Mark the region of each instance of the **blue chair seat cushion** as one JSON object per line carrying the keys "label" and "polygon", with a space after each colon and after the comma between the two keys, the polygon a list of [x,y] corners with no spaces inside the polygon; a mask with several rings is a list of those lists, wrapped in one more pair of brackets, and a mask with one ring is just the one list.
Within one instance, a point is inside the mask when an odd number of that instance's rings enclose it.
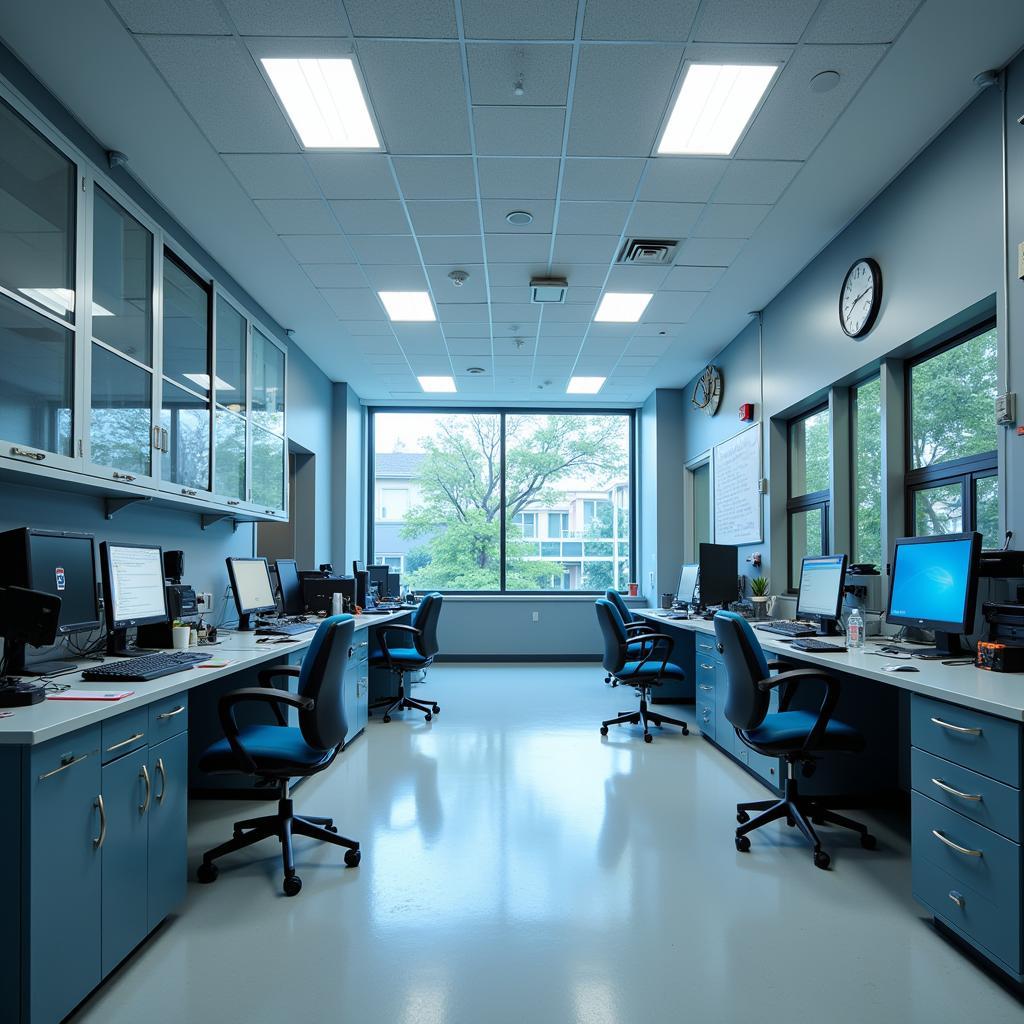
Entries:
{"label": "blue chair seat cushion", "polygon": [[[251,725],[240,727],[238,741],[260,768],[273,772],[295,766],[305,768],[314,767],[330,758],[332,751],[320,751],[310,746],[303,738],[299,729],[273,725]],[[234,772],[245,771],[225,737],[210,746],[203,754],[199,764],[200,770],[208,772]]]}
{"label": "blue chair seat cushion", "polygon": [[[412,667],[421,667],[429,663],[433,659],[425,658],[416,648],[389,648],[391,663]],[[387,661],[382,654],[372,658],[374,666],[387,666]]]}
{"label": "blue chair seat cushion", "polygon": [[[790,710],[766,715],[762,722],[753,729],[740,732],[741,737],[757,748],[781,753],[801,748],[817,720],[817,713],[807,710]],[[827,750],[858,751],[864,748],[864,738],[858,730],[840,721],[833,719],[827,725],[823,735],[816,744],[814,749]]]}
{"label": "blue chair seat cushion", "polygon": [[652,656],[650,660],[643,664],[638,660],[627,661],[620,671],[616,672],[616,678],[622,682],[629,683],[635,680],[656,684],[660,676],[661,680],[686,681],[686,674],[680,666],[671,662],[666,663],[663,673],[661,660]]}

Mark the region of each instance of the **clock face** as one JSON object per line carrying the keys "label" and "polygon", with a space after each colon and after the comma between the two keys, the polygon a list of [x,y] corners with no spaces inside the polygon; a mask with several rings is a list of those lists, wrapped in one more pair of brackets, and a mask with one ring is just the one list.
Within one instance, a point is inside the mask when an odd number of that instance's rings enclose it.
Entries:
{"label": "clock face", "polygon": [[839,308],[840,322],[845,333],[852,337],[861,337],[871,329],[877,315],[881,299],[881,275],[879,265],[872,259],[864,258],[855,262],[847,273],[840,293]]}

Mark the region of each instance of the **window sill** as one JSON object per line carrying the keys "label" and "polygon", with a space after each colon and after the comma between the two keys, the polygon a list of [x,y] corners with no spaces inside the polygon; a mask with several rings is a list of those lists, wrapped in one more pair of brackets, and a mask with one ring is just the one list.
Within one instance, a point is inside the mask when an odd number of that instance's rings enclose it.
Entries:
{"label": "window sill", "polygon": [[[593,603],[597,599],[603,596],[604,592],[580,593],[563,593],[539,591],[535,593],[510,593],[506,594],[494,593],[442,593],[446,601],[460,602],[471,601],[496,602],[534,602],[538,601],[587,602]],[[642,602],[642,598],[626,598],[627,602]]]}

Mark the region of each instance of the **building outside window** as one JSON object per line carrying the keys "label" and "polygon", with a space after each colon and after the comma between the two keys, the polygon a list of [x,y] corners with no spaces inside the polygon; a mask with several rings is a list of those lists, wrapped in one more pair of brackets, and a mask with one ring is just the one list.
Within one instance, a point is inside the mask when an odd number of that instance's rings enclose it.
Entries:
{"label": "building outside window", "polygon": [[795,592],[799,583],[802,558],[826,553],[829,549],[828,530],[828,517],[830,498],[830,416],[826,406],[792,421],[789,425],[789,495],[787,505],[790,559],[789,566],[789,590]]}
{"label": "building outside window", "polygon": [[852,525],[853,539],[851,554],[851,563],[870,563],[880,567],[884,564],[882,548],[882,477],[881,382],[878,376],[856,386],[853,390],[852,415],[852,486],[854,495]]}

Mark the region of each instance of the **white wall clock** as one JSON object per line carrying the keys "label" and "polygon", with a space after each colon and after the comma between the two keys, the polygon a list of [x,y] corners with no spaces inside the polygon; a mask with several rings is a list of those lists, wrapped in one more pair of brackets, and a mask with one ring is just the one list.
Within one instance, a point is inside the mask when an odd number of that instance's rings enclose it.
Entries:
{"label": "white wall clock", "polygon": [[691,398],[691,403],[694,408],[701,410],[709,416],[714,416],[718,409],[722,392],[722,376],[718,368],[709,364],[698,378],[695,384]]}
{"label": "white wall clock", "polygon": [[882,290],[882,283],[880,267],[876,261],[870,258],[861,258],[854,262],[845,276],[839,298],[839,315],[842,328],[847,335],[853,338],[859,338],[867,334],[874,324],[880,305]]}

